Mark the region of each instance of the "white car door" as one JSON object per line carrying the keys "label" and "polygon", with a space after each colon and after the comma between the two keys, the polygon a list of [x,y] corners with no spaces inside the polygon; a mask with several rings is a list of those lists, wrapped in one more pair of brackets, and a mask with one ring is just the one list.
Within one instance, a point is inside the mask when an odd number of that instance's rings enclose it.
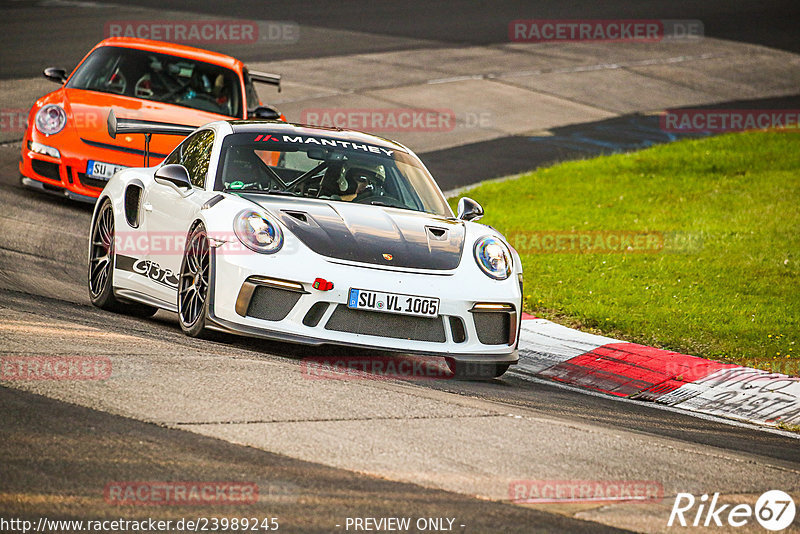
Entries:
{"label": "white car door", "polygon": [[189,190],[182,190],[174,186],[155,182],[147,190],[144,200],[145,223],[149,244],[146,268],[151,290],[156,297],[173,305],[176,303],[178,282],[188,230],[203,205],[212,195],[204,190],[214,138],[214,132],[210,130],[202,130],[191,135],[165,160],[164,164],[178,163],[186,167],[193,187]]}

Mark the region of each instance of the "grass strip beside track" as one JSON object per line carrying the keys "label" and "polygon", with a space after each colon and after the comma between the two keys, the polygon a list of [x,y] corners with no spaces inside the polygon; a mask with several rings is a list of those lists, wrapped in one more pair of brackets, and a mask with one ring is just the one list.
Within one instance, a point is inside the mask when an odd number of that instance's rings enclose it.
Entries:
{"label": "grass strip beside track", "polygon": [[[569,162],[527,173],[518,178],[484,184],[460,194],[481,202],[487,214],[481,221],[500,230],[521,254],[525,275],[525,310],[566,325],[616,338],[797,376],[800,363],[800,133],[759,131],[680,141],[635,152]],[[454,208],[458,198],[450,199]]]}

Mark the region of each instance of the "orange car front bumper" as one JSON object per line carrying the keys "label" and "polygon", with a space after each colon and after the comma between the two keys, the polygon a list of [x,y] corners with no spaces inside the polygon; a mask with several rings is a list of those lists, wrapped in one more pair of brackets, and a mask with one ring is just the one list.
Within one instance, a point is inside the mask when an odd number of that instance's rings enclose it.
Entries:
{"label": "orange car front bumper", "polygon": [[[121,150],[117,148],[107,148],[88,143],[78,138],[68,140],[60,139],[56,144],[53,140],[29,131],[23,139],[19,167],[23,185],[84,202],[94,203],[105,186],[106,180],[91,177],[87,175],[87,166],[90,159],[127,167],[143,166],[143,151]],[[37,142],[57,149],[60,154],[58,158],[36,152],[31,149],[31,142]],[[164,154],[151,154],[150,165],[156,165],[163,159]]]}

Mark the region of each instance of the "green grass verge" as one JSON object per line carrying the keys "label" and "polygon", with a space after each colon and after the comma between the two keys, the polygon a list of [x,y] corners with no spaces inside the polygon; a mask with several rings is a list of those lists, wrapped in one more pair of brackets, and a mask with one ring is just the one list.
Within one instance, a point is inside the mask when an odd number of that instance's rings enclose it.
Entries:
{"label": "green grass verge", "polygon": [[[637,152],[564,163],[501,182],[486,183],[463,193],[481,203],[487,214],[481,221],[504,233],[521,254],[525,275],[525,309],[530,313],[572,326],[622,339],[730,362],[798,375],[800,326],[800,133],[751,132],[670,143]],[[614,236],[631,239],[616,252]],[[561,238],[561,251],[552,252],[555,237]]]}

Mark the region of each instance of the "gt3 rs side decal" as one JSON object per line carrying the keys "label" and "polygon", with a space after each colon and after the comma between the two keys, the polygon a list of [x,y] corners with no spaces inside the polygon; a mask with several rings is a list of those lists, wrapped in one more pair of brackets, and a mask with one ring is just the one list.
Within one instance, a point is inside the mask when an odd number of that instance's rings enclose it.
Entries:
{"label": "gt3 rs side decal", "polygon": [[164,269],[157,263],[150,260],[145,260],[123,255],[116,255],[116,269],[132,272],[146,277],[161,285],[177,291],[179,277],[169,269]]}

